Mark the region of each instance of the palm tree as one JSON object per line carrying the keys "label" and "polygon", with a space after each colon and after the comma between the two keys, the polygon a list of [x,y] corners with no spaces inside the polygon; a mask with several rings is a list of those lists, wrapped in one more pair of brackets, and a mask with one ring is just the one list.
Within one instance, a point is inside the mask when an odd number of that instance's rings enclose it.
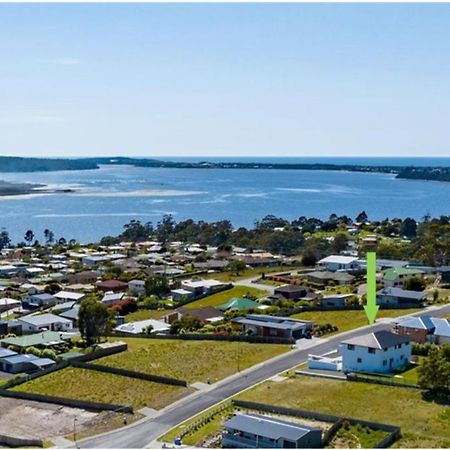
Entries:
{"label": "palm tree", "polygon": [[29,244],[34,240],[34,234],[32,230],[30,229],[31,230],[27,230],[24,237],[25,241]]}
{"label": "palm tree", "polygon": [[50,244],[54,242],[54,234],[51,230],[47,229],[44,230],[44,235],[47,244]]}

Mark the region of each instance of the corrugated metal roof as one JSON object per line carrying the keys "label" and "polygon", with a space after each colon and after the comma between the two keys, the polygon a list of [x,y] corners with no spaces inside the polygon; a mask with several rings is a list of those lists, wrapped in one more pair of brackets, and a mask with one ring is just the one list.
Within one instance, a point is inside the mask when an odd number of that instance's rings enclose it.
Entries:
{"label": "corrugated metal roof", "polygon": [[319,429],[305,425],[286,421],[267,416],[252,414],[238,414],[225,423],[225,427],[276,440],[282,438],[293,441],[296,441],[312,431],[320,431]]}

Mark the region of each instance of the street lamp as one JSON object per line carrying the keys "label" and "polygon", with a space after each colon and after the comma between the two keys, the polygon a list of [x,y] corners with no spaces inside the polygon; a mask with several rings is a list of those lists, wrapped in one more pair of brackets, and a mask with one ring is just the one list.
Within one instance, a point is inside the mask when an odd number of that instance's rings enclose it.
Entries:
{"label": "street lamp", "polygon": [[79,448],[76,440],[76,423],[78,419],[75,416],[73,424],[73,438],[75,443],[75,447],[78,448]]}

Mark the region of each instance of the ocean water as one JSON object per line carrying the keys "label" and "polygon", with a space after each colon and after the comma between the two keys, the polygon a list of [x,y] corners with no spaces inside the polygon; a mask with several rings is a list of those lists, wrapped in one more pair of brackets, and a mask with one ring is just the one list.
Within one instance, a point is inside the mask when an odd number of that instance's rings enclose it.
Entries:
{"label": "ocean water", "polygon": [[[177,221],[189,218],[208,221],[230,219],[234,226],[252,226],[254,221],[268,214],[294,219],[302,215],[326,218],[332,213],[345,214],[354,217],[364,209],[370,218],[377,219],[409,216],[419,219],[427,213],[433,215],[450,214],[450,183],[400,180],[389,174],[373,174],[350,172],[281,170],[164,169],[121,166],[103,166],[100,170],[23,173],[0,173],[0,179],[8,181],[22,181],[43,183],[55,187],[74,187],[78,192],[66,194],[48,194],[13,197],[0,197],[0,227],[8,230],[14,242],[22,240],[26,229],[32,229],[38,239],[43,239],[43,230],[48,228],[54,231],[56,237],[74,238],[82,242],[93,242],[106,235],[119,234],[124,224],[133,219],[157,223],[164,214],[172,214]],[[288,161],[381,164],[450,165],[450,159],[439,158],[389,159],[334,158],[259,158],[257,161],[271,162]],[[254,158],[239,158],[240,161],[256,161]],[[238,160],[237,158],[215,158],[214,160]],[[212,160],[212,158],[191,158],[191,160]]]}

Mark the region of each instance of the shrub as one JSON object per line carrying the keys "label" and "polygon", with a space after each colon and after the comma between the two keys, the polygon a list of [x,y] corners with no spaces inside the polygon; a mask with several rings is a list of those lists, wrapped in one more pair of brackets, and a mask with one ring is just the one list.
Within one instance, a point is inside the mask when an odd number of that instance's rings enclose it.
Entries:
{"label": "shrub", "polygon": [[35,347],[31,346],[33,347],[28,347],[25,352],[26,354],[30,354],[39,357],[41,356],[41,351]]}
{"label": "shrub", "polygon": [[55,352],[56,351],[54,351],[50,349],[44,349],[41,354],[42,359],[43,358],[47,358],[51,359],[55,361],[57,360],[57,356]]}

